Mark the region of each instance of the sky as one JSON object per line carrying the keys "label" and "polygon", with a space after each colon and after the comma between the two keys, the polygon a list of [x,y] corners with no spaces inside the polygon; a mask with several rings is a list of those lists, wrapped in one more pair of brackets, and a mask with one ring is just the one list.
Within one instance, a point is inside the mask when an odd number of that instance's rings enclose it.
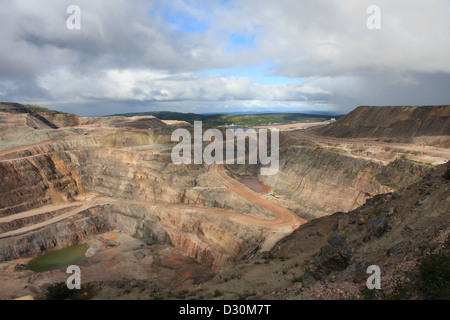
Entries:
{"label": "sky", "polygon": [[[130,112],[167,111],[204,113],[241,112],[304,112],[344,114],[361,105],[429,105],[450,104],[450,0],[201,0],[0,0],[0,101],[34,104],[82,116],[105,115]],[[71,4],[80,8],[79,30],[67,27],[78,18],[66,10]],[[375,4],[380,10],[379,17],[367,8]],[[379,22],[379,29],[368,28],[368,22]]]}

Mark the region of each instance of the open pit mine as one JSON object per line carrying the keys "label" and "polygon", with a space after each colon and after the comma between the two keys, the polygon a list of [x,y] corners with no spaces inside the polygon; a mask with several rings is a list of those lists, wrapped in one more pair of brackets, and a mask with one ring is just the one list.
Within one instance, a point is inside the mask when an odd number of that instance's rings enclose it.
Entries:
{"label": "open pit mine", "polygon": [[[432,243],[442,244],[449,232],[449,184],[445,175],[450,157],[450,106],[422,107],[361,107],[336,122],[311,129],[280,132],[279,169],[275,175],[261,175],[259,165],[217,164],[173,164],[170,154],[176,143],[171,140],[172,132],[178,128],[193,129],[190,124],[172,121],[164,122],[152,116],[84,118],[39,107],[4,102],[0,106],[0,299],[7,300],[28,297],[35,299],[67,298],[90,299],[242,299],[250,298],[279,299],[361,298],[359,289],[365,285],[362,267],[369,263],[379,265],[387,275],[401,262],[415,260],[414,252],[420,245]],[[57,286],[67,282],[67,265],[78,265],[81,271],[81,289],[60,297],[51,296]],[[264,192],[253,190],[243,182],[249,179],[263,187]]]}

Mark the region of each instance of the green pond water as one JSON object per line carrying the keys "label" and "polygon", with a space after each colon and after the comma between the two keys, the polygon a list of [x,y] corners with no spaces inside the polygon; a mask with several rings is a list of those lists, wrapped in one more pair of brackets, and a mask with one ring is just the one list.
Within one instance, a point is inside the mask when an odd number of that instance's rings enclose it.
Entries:
{"label": "green pond water", "polygon": [[68,248],[60,250],[52,251],[46,254],[37,257],[28,263],[27,270],[31,270],[35,272],[43,272],[55,270],[87,260],[84,255],[88,247],[85,245],[79,245]]}

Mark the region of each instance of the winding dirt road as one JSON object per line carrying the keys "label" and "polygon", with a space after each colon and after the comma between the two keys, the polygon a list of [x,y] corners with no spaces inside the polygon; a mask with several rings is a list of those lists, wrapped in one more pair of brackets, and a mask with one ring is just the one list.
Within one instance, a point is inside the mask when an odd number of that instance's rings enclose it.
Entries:
{"label": "winding dirt road", "polygon": [[[16,220],[28,218],[63,209],[69,209],[68,211],[45,221],[18,229],[6,232],[0,234],[0,239],[22,235],[35,231],[73,216],[95,206],[118,203],[123,204],[132,204],[146,206],[161,207],[179,209],[188,209],[220,215],[235,219],[241,222],[247,223],[267,229],[269,234],[262,246],[261,251],[268,251],[282,238],[306,222],[290,211],[264,198],[260,195],[252,191],[225,173],[223,165],[214,164],[210,168],[210,173],[223,182],[229,191],[234,193],[241,198],[267,210],[276,217],[272,219],[262,219],[231,211],[222,209],[200,206],[176,204],[165,204],[142,201],[132,201],[119,199],[103,198],[86,199],[79,201],[65,204],[51,205],[0,218],[0,224],[12,222]],[[44,145],[46,142],[38,144],[14,148],[7,150],[2,150],[0,154],[6,154],[33,147]],[[17,158],[2,161],[10,161],[19,160]]]}
{"label": "winding dirt road", "polygon": [[242,198],[256,205],[264,208],[275,215],[275,219],[260,219],[242,215],[239,219],[247,222],[270,229],[272,233],[265,239],[265,241],[261,247],[261,252],[266,252],[271,250],[276,244],[279,241],[290,234],[296,229],[307,222],[307,221],[299,217],[289,210],[274,203],[266,199],[242,185],[241,183],[227,175],[223,169],[223,165],[215,164],[210,167],[210,172],[220,179],[230,191]]}
{"label": "winding dirt road", "polygon": [[306,222],[306,220],[302,219],[289,210],[274,203],[264,198],[260,195],[252,191],[236,180],[227,175],[222,164],[215,164],[210,167],[210,172],[223,182],[227,188],[238,196],[260,207],[264,208],[275,215],[275,219],[270,220],[268,219],[261,219],[244,216],[244,219],[251,223],[270,228],[282,228],[289,227],[293,230]]}
{"label": "winding dirt road", "polygon": [[[71,217],[96,206],[111,204],[120,204],[137,205],[151,207],[160,207],[184,210],[191,210],[220,215],[237,220],[241,222],[250,224],[265,228],[269,230],[269,235],[262,246],[262,251],[268,251],[283,237],[289,234],[298,227],[306,222],[293,214],[293,213],[283,208],[272,204],[266,200],[256,197],[256,204],[262,206],[268,210],[274,209],[275,219],[261,219],[222,209],[190,205],[172,204],[165,204],[142,201],[121,200],[109,198],[102,198],[89,201],[81,201],[59,205],[51,205],[31,210],[7,217],[0,218],[0,223],[8,223],[17,220],[31,217],[63,209],[70,209],[66,212],[43,222],[18,229],[6,232],[0,234],[0,239],[14,237],[36,231]],[[242,193],[246,193],[249,191],[241,188]],[[246,196],[242,198],[251,201]],[[248,193],[252,198],[251,193]]]}

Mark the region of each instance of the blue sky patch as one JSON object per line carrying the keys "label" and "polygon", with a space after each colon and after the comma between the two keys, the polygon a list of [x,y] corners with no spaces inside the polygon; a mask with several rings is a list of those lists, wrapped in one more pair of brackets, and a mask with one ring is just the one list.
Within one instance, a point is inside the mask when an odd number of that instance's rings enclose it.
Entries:
{"label": "blue sky patch", "polygon": [[229,37],[229,41],[230,43],[226,50],[229,53],[234,53],[249,49],[255,48],[256,44],[255,40],[256,36],[255,34],[251,34],[243,33],[235,32],[237,33],[232,33]]}
{"label": "blue sky patch", "polygon": [[166,21],[167,21],[178,30],[189,33],[202,33],[206,32],[209,27],[208,23],[206,21],[200,20],[188,14],[183,12],[178,12],[165,7],[164,12],[164,17]]}
{"label": "blue sky patch", "polygon": [[153,18],[160,17],[171,26],[173,27],[175,32],[183,32],[195,34],[197,33],[200,34],[204,33],[208,30],[210,26],[209,21],[200,19],[192,14],[191,13],[179,10],[170,6],[157,4],[149,13]]}

